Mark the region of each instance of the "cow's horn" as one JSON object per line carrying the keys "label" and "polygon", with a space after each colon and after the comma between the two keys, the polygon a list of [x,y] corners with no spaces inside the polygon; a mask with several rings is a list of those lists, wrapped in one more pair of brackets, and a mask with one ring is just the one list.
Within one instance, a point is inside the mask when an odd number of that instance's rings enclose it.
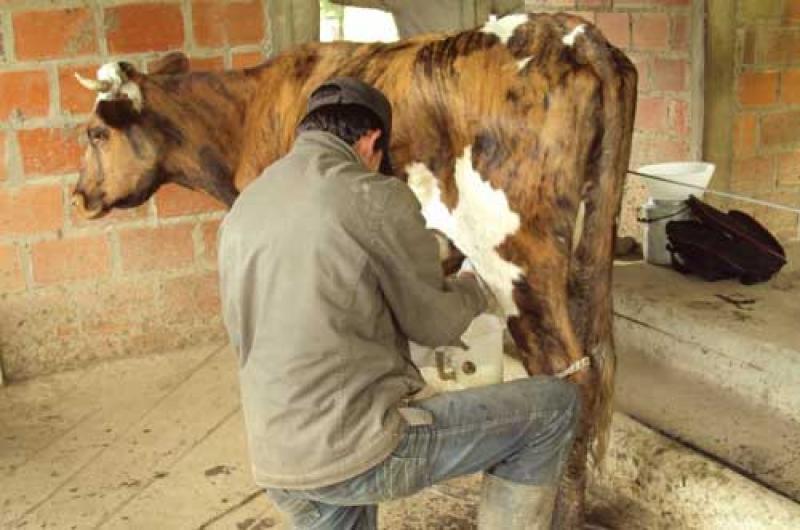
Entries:
{"label": "cow's horn", "polygon": [[83,77],[79,74],[75,72],[75,77],[82,86],[90,90],[97,92],[105,92],[109,91],[112,87],[111,81],[103,80],[104,81],[87,79]]}

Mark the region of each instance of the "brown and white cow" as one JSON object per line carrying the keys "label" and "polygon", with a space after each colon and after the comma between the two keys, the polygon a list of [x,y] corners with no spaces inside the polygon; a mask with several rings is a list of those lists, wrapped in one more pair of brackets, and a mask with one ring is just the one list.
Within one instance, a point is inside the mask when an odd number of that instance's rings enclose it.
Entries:
{"label": "brown and white cow", "polygon": [[345,75],[361,78],[384,91],[396,110],[391,150],[396,172],[416,190],[430,225],[439,228],[467,255],[490,284],[506,314],[508,327],[529,373],[558,373],[588,355],[592,365],[570,377],[582,387],[584,411],[579,438],[567,468],[554,525],[560,529],[581,528],[587,457],[592,440],[595,458],[603,454],[610,417],[615,363],[612,341],[610,284],[615,226],[630,150],[637,78],[633,64],[591,25],[576,17],[561,15],[511,15],[474,30],[445,36],[429,35],[389,44],[330,43],[304,45],[251,69],[221,73],[188,73],[186,57],[173,54],[148,76],[126,63],[104,65],[96,80],[82,82],[99,92],[96,110],[87,127],[88,142],[82,174],[73,195],[75,207],[87,217],[97,217],[114,208],[133,207],[147,200],[162,183],[173,182],[206,192],[230,206],[239,191],[288,150],[310,91],[329,77]]}

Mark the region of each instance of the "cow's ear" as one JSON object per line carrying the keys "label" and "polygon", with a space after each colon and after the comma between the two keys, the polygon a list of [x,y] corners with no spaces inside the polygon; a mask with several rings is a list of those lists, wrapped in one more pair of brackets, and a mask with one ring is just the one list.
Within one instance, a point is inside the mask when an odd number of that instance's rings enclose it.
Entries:
{"label": "cow's ear", "polygon": [[189,61],[186,55],[181,52],[172,52],[156,60],[150,67],[150,73],[158,75],[165,74],[181,74],[189,72]]}
{"label": "cow's ear", "polygon": [[124,81],[136,81],[141,75],[134,65],[128,62],[120,61],[118,64],[125,77]]}
{"label": "cow's ear", "polygon": [[120,99],[100,100],[97,104],[96,111],[99,117],[108,125],[113,128],[122,129],[131,126],[139,119],[140,115],[136,110],[131,100],[119,98]]}

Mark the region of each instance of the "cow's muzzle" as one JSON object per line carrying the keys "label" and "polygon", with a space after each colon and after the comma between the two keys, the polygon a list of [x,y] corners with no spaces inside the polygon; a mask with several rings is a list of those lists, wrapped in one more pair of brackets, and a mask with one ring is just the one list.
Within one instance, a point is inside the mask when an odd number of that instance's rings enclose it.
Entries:
{"label": "cow's muzzle", "polygon": [[72,204],[80,217],[86,219],[96,219],[104,216],[108,211],[101,204],[93,208],[88,208],[86,198],[83,193],[75,190],[72,194]]}

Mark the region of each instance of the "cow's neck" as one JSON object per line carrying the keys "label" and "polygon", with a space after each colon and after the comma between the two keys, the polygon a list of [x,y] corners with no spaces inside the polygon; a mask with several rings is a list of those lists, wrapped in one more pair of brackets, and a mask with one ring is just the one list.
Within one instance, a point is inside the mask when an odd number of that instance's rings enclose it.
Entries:
{"label": "cow's neck", "polygon": [[163,88],[171,93],[171,103],[181,138],[179,146],[171,151],[164,163],[166,180],[189,188],[205,191],[230,208],[238,194],[234,184],[234,175],[240,160],[243,140],[243,125],[248,107],[255,91],[256,83],[247,75],[241,72],[195,73],[174,77],[163,82]]}

